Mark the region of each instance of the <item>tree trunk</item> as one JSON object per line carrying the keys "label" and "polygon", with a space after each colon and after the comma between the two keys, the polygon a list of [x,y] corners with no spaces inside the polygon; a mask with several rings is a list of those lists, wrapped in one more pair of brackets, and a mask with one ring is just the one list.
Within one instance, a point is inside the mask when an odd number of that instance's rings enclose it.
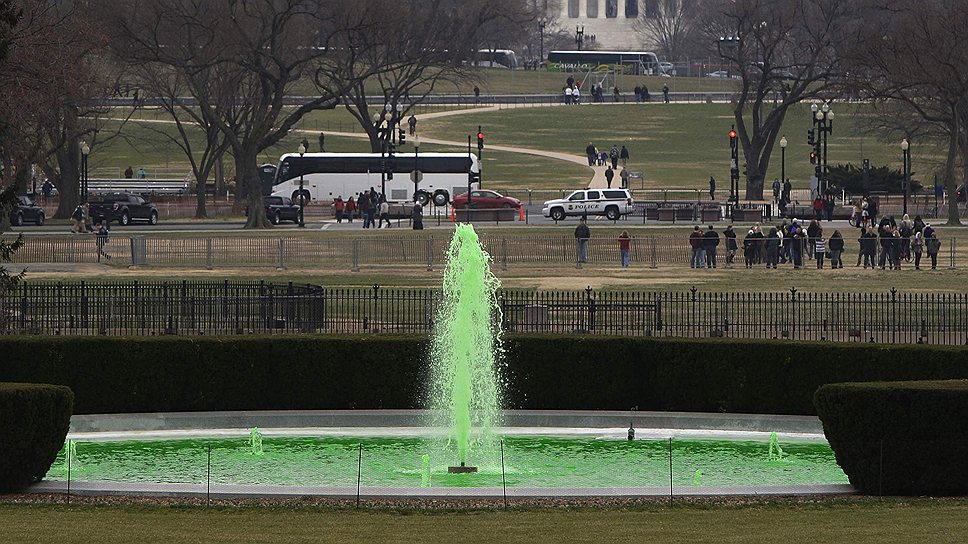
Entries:
{"label": "tree trunk", "polygon": [[944,182],[948,195],[948,220],[946,224],[950,226],[961,226],[959,214],[957,191],[957,181],[955,177],[955,170],[958,153],[958,139],[961,128],[960,120],[958,115],[957,106],[955,106],[951,120],[951,125],[949,128],[949,143],[945,166]]}
{"label": "tree trunk", "polygon": [[237,189],[243,197],[247,208],[247,219],[244,229],[257,229],[268,228],[272,226],[267,219],[263,203],[262,186],[257,165],[257,152],[249,150],[236,151],[236,169]]}
{"label": "tree trunk", "polygon": [[203,219],[207,218],[206,203],[207,172],[201,172],[196,175],[196,204],[195,219]]}
{"label": "tree trunk", "polygon": [[65,219],[69,218],[80,201],[80,154],[78,150],[78,143],[76,139],[67,144],[57,150],[55,155],[58,164],[59,180],[56,185],[59,202],[54,217],[58,219]]}

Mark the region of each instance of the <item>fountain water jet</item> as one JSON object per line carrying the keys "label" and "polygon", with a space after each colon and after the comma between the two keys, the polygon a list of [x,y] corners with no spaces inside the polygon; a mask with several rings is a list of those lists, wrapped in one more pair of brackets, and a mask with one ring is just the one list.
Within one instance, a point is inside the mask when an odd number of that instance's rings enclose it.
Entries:
{"label": "fountain water jet", "polygon": [[260,456],[264,455],[263,444],[263,436],[256,426],[251,431],[249,437],[249,444],[252,456]]}
{"label": "fountain water jet", "polygon": [[496,291],[501,285],[490,269],[491,258],[484,250],[472,225],[457,225],[449,247],[443,282],[443,298],[436,316],[430,365],[430,402],[434,413],[447,420],[438,422],[450,430],[449,439],[456,444],[458,466],[449,467],[448,471],[454,473],[475,472],[478,468],[466,465],[470,452],[493,451],[496,441],[492,431],[498,423],[501,395],[497,366],[501,358],[501,314],[496,302]]}

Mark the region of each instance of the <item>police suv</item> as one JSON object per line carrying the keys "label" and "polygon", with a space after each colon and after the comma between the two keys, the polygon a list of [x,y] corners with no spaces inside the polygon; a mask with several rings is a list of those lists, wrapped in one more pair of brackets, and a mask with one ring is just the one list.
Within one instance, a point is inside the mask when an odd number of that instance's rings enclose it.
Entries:
{"label": "police suv", "polygon": [[618,220],[622,215],[631,214],[634,208],[633,199],[629,190],[625,189],[590,189],[575,191],[565,199],[560,199],[543,202],[543,215],[557,221],[563,220],[567,216],[604,215],[611,220]]}

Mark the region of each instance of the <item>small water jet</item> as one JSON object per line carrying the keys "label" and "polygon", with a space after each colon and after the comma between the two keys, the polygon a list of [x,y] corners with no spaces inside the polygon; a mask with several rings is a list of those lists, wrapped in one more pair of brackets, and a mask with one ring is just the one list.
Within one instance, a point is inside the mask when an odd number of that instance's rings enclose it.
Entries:
{"label": "small water jet", "polygon": [[430,457],[426,453],[422,457],[421,483],[421,487],[431,487]]}
{"label": "small water jet", "polygon": [[772,432],[770,436],[769,447],[769,456],[768,458],[770,462],[782,461],[783,455],[783,451],[778,442],[778,437],[776,432]]}
{"label": "small water jet", "polygon": [[693,483],[695,487],[700,487],[702,486],[702,482],[703,474],[701,470],[697,469],[694,474],[694,476]]}
{"label": "small water jet", "polygon": [[78,467],[76,447],[76,442],[73,440],[67,440],[64,447],[65,456],[64,457],[64,471],[76,470]]}
{"label": "small water jet", "polygon": [[259,431],[257,427],[254,427],[249,434],[249,443],[251,454],[255,456],[264,456],[263,441],[263,434]]}
{"label": "small water jet", "polygon": [[443,297],[436,317],[430,365],[430,401],[435,414],[447,420],[435,422],[440,426],[450,429],[449,438],[455,444],[458,464],[448,468],[448,473],[468,473],[478,471],[467,463],[472,448],[479,454],[495,450],[496,440],[492,431],[498,423],[501,394],[498,378],[497,365],[501,358],[501,314],[496,295],[500,283],[490,270],[491,258],[484,250],[472,225],[462,224],[457,226],[448,250],[448,257],[443,278]]}

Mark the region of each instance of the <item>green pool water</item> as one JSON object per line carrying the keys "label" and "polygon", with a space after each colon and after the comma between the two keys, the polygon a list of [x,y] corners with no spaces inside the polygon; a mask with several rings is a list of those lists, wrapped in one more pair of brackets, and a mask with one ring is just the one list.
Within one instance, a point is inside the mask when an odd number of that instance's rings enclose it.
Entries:
{"label": "green pool water", "polygon": [[[500,450],[475,453],[468,462],[480,468],[476,474],[447,474],[447,468],[455,457],[455,450],[433,439],[340,437],[297,438],[264,436],[262,443],[263,455],[253,455],[248,437],[214,439],[76,442],[76,458],[69,477],[76,481],[178,483],[205,483],[209,468],[209,447],[211,451],[211,482],[217,484],[264,484],[302,486],[356,486],[358,476],[363,487],[420,487],[426,480],[423,457],[429,456],[430,487],[500,487],[505,476],[508,487],[659,487],[668,488],[670,481],[670,461],[674,486],[779,486],[847,483],[847,478],[836,463],[831,449],[825,443],[781,442],[783,459],[770,461],[769,441],[698,440],[674,439],[670,445],[669,440],[627,440],[581,437],[514,436],[503,438],[503,473]],[[51,480],[67,480],[68,473],[63,450],[46,477]]]}

